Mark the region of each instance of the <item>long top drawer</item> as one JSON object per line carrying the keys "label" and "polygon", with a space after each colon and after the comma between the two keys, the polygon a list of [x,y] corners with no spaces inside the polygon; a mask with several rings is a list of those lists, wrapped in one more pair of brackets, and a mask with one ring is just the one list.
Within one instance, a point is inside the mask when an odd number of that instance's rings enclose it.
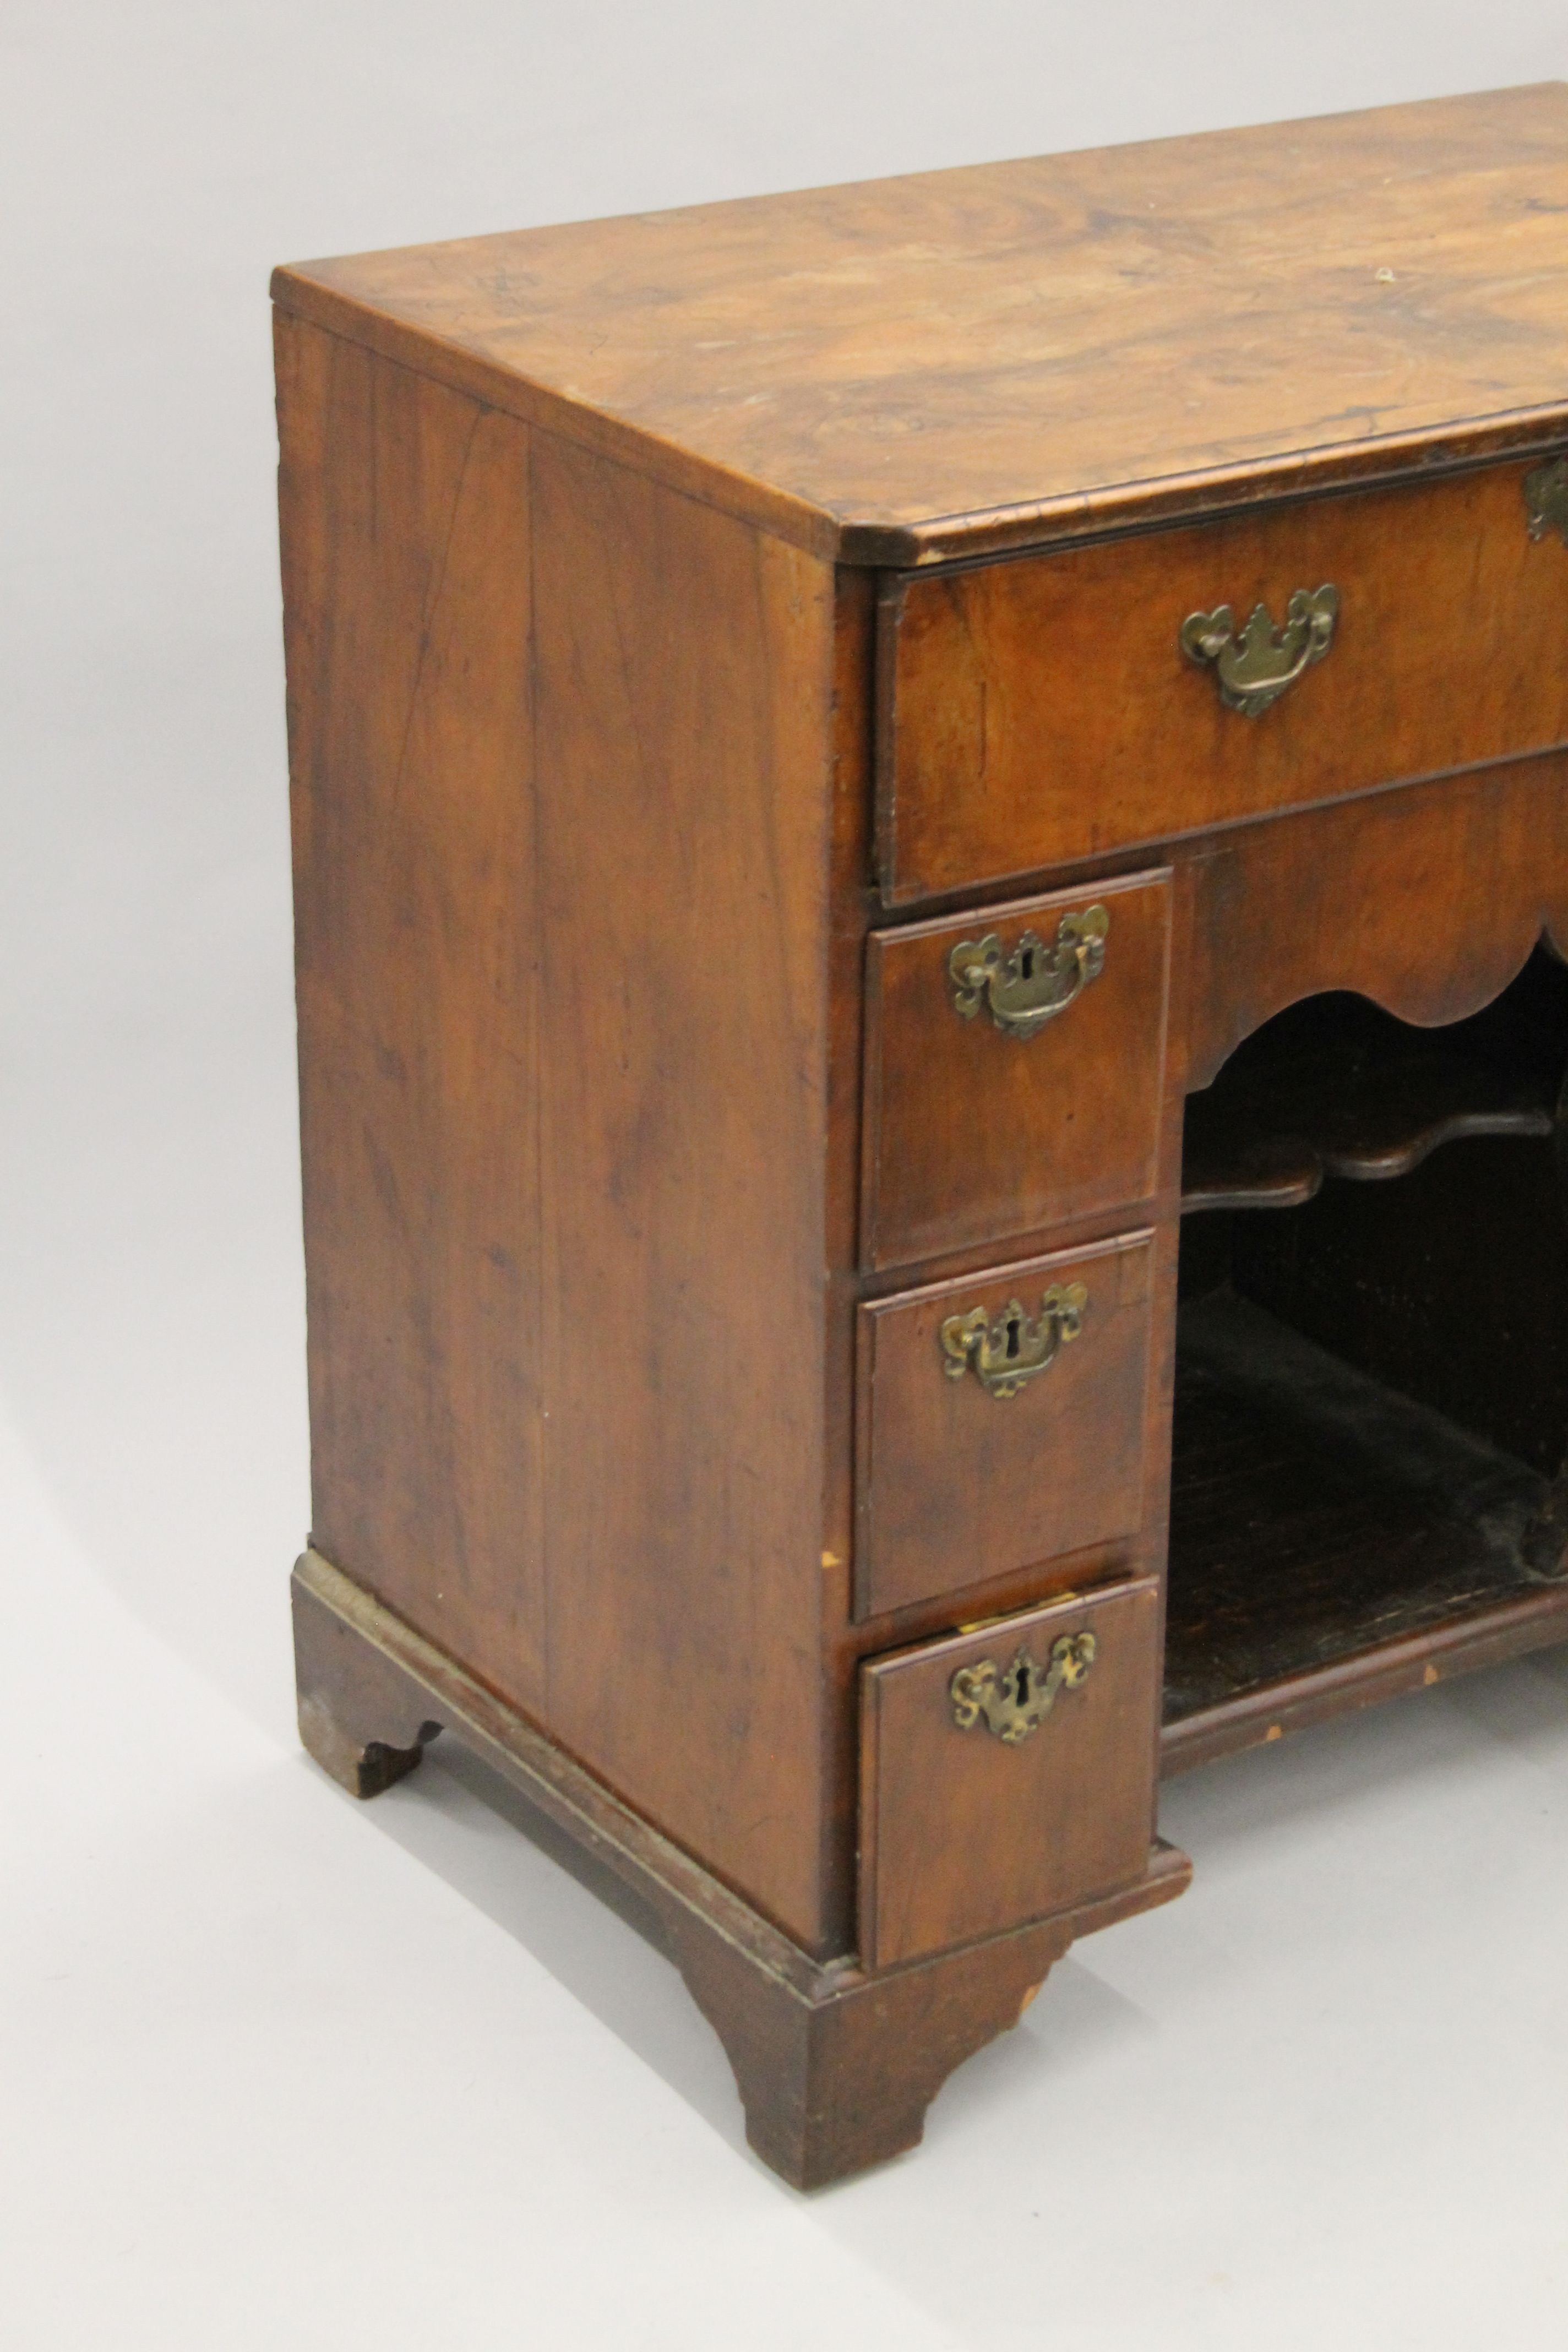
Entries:
{"label": "long top drawer", "polygon": [[[879,646],[879,856],[884,898],[890,903],[1032,873],[1423,774],[1553,747],[1568,740],[1568,461],[1554,466],[1510,464],[1423,484],[1300,502],[1210,522],[942,572],[894,575],[882,600]],[[1293,668],[1298,674],[1270,696],[1268,684]]]}

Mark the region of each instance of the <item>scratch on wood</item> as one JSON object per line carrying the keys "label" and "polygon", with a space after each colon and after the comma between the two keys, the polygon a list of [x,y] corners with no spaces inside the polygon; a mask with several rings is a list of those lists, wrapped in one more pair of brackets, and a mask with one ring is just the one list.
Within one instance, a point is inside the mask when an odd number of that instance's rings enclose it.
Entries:
{"label": "scratch on wood", "polygon": [[486,411],[476,406],[470,421],[457,477],[447,524],[421,620],[419,642],[397,759],[391,783],[391,798],[395,804],[404,778],[414,719],[417,708],[436,619],[442,601],[452,547],[475,439]]}

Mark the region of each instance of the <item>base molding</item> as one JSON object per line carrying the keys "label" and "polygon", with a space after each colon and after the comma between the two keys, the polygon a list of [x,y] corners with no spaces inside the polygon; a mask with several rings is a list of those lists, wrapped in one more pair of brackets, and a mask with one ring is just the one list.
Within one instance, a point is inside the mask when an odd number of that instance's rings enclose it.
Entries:
{"label": "base molding", "polygon": [[1181,1894],[1192,1874],[1186,1856],[1157,1841],[1144,1879],[1111,1896],[957,1950],[882,1973],[866,1973],[854,1957],[820,1963],[618,1799],[503,1702],[312,1549],[296,1563],[292,1587],[300,1734],[306,1748],[331,1776],[357,1798],[374,1796],[415,1767],[428,1739],[444,1732],[502,1776],[597,1868],[630,1892],[721,2039],[737,2077],[752,2147],[784,2179],[802,2189],[826,2185],[917,2145],[930,2102],[955,2066],[1016,2021],[1050,1969],[1077,1937]]}

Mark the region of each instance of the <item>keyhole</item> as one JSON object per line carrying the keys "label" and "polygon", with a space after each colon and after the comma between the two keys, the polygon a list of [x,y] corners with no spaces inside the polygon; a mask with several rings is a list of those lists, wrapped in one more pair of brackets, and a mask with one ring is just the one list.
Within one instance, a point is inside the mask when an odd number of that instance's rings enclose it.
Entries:
{"label": "keyhole", "polygon": [[1016,1671],[1016,1704],[1021,1707],[1027,1706],[1029,1697],[1029,1664],[1026,1662],[1020,1664]]}
{"label": "keyhole", "polygon": [[1008,1316],[1005,1326],[1006,1335],[1005,1355],[1010,1360],[1018,1357],[1020,1347],[1020,1319],[1016,1316]]}
{"label": "keyhole", "polygon": [[1034,951],[1032,948],[1023,948],[1020,954],[1020,969],[1022,978],[1026,981],[1032,980],[1034,970]]}

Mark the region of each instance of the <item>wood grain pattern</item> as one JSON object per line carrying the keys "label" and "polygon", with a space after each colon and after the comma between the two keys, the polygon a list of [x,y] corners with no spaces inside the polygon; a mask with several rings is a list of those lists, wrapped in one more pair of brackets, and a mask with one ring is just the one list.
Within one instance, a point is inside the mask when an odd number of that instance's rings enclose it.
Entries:
{"label": "wood grain pattern", "polygon": [[[915,1650],[868,1662],[863,1669],[860,1951],[868,1967],[890,1968],[1108,1893],[1143,1875],[1151,1834],[1161,1649],[1158,1583],[1149,1579],[1079,1595]],[[990,1659],[1002,1673],[1021,1645],[1043,1668],[1056,1640],[1085,1632],[1094,1634],[1098,1654],[1080,1685],[1061,1691],[1039,1728],[1016,1746],[1004,1744],[981,1725],[961,1730],[953,1720],[949,1684],[955,1670]]]}
{"label": "wood grain pattern", "polygon": [[280,480],[295,856],[297,954],[315,1536],[346,1569],[527,1708],[541,1705],[545,1685],[533,957],[520,913],[533,891],[530,646],[528,433],[518,423],[287,318],[279,320]]}
{"label": "wood grain pattern", "polygon": [[[889,901],[993,881],[1342,796],[1393,781],[1552,747],[1568,739],[1568,549],[1558,536],[1529,537],[1523,467],[1509,464],[1454,478],[1306,502],[1196,526],[894,582],[883,600],[879,663],[879,860]],[[1222,705],[1213,672],[1185,658],[1178,634],[1188,614],[1230,604],[1239,626],[1260,602],[1281,625],[1293,591],[1337,584],[1341,611],[1331,651],[1263,715],[1250,719]]]}
{"label": "wood grain pattern", "polygon": [[[1167,875],[1143,875],[1106,883],[1087,893],[1058,893],[872,935],[868,943],[862,1227],[862,1262],[873,1269],[910,1262],[1139,1204],[1155,1191],[1163,1090],[1172,894]],[[999,1032],[984,1008],[967,1021],[955,1013],[947,968],[954,947],[996,931],[1006,952],[1031,929],[1049,949],[1063,914],[1100,904],[1110,917],[1102,971],[1052,1022],[1027,1040]]]}
{"label": "wood grain pattern", "polygon": [[825,974],[834,576],[799,551],[555,441],[533,452],[524,427],[289,319],[279,329],[316,1535],[338,1560],[751,1893],[809,1947],[827,1933],[819,1549],[824,1486],[823,1279],[827,1068]]}
{"label": "wood grain pattern", "polygon": [[563,442],[543,439],[534,457],[534,557],[540,803],[537,919],[542,994],[544,1339],[549,1377],[544,1501],[549,1567],[549,1725],[566,1746],[812,1948],[825,1937],[821,1525],[825,1478],[824,1286],[828,1079],[826,974],[834,633],[833,572],[799,551]]}
{"label": "wood grain pattern", "polygon": [[[1151,1358],[1152,1236],[1142,1232],[1089,1248],[1056,1254],[870,1303],[860,1309],[860,1363],[857,1413],[858,1515],[857,1593],[859,1614],[871,1615],[940,1595],[953,1595],[1012,1570],[1132,1537],[1142,1522],[1145,1422]],[[945,1318],[980,1307],[995,1317],[1014,1297],[1034,1316],[1047,1286],[1079,1282],[1089,1290],[1082,1331],[1034,1381],[1006,1401],[990,1395],[972,1373],[948,1378],[938,1333]]]}
{"label": "wood grain pattern", "polygon": [[1431,1028],[1472,1015],[1500,995],[1543,936],[1568,950],[1568,760],[1556,755],[1399,790],[1247,828],[1200,845],[1181,865],[1182,887],[1191,894],[1191,934],[1185,962],[1189,1014],[1184,1058],[1189,1089],[1207,1086],[1239,1042],[1282,1009],[1312,993],[1354,991],[1406,1022]]}
{"label": "wood grain pattern", "polygon": [[524,417],[597,447],[831,557],[892,564],[1356,478],[1415,461],[1536,443],[1568,430],[1568,89],[1549,84],[1518,90],[310,263],[278,274],[279,301]]}

